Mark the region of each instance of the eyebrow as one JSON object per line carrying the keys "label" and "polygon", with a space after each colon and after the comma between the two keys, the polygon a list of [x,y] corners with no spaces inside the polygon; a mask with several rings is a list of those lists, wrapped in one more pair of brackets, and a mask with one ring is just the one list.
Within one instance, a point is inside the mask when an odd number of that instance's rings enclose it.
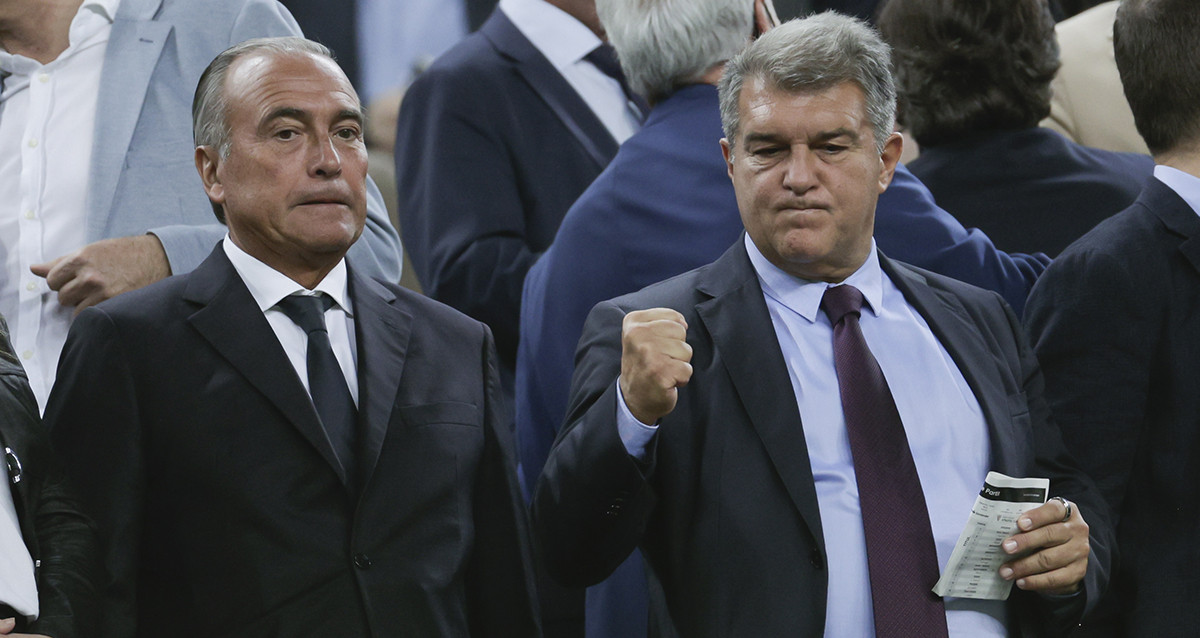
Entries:
{"label": "eyebrow", "polygon": [[[820,143],[841,137],[847,137],[856,142],[860,139],[857,132],[852,129],[842,127],[829,131],[823,131],[818,133],[813,137],[812,141],[816,143]],[[777,143],[783,141],[784,136],[773,133],[755,133],[747,133],[743,139],[743,144],[749,144],[758,142],[767,143]]]}
{"label": "eyebrow", "polygon": [[[280,118],[290,118],[300,120],[308,119],[310,115],[308,111],[294,107],[289,107],[285,106],[274,109],[264,118],[263,123],[268,123]],[[364,118],[363,114],[360,110],[350,109],[343,109],[336,114],[335,121],[351,120],[358,124],[362,125]]]}

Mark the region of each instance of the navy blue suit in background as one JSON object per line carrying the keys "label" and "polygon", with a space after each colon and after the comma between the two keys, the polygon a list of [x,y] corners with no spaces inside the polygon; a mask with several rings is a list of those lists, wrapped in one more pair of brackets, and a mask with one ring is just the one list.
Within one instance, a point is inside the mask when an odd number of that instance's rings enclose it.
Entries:
{"label": "navy blue suit in background", "polygon": [[944,145],[922,149],[921,155],[908,166],[933,194],[938,205],[953,214],[965,226],[981,228],[1002,250],[1046,253],[1055,256],[1098,223],[1132,204],[1153,172],[1154,161],[1148,156],[1134,153],[1120,153],[1081,146],[1046,128],[1033,128],[1024,130],[989,132]]}
{"label": "navy blue suit in background", "polygon": [[[715,260],[739,238],[743,228],[718,141],[722,138],[717,89],[709,84],[684,87],[654,108],[642,129],[624,143],[610,165],[566,215],[554,244],[530,270],[524,292],[516,389],[518,444],[526,488],[533,489],[565,416],[576,347],[589,311],[597,302],[628,293]],[[902,165],[878,205],[875,236],[879,248],[901,260],[999,292],[1019,313],[1031,285],[1049,261],[1043,257],[999,253],[983,233],[963,229],[948,213],[936,207],[928,191]],[[646,634],[645,579],[627,563],[602,587],[589,590],[588,619],[589,636],[633,637]],[[599,602],[601,597],[612,597],[612,605]],[[614,611],[598,613],[598,605]]]}
{"label": "navy blue suit in background", "polygon": [[579,94],[500,10],[496,10],[483,26],[436,61],[408,90],[399,113],[396,164],[401,235],[425,293],[491,326],[501,361],[510,371],[515,361],[520,301],[524,276],[539,254],[549,246],[566,211],[617,152],[617,142]]}
{"label": "navy blue suit in background", "polygon": [[1105,603],[1085,623],[1089,636],[1152,637],[1194,635],[1200,623],[1200,607],[1195,604],[1200,582],[1195,544],[1200,531],[1200,393],[1200,217],[1174,190],[1153,178],[1131,207],[1100,224],[1063,253],[1032,292],[1025,324],[1045,373],[1046,396],[1071,453],[1094,479],[1114,515],[1120,559]]}

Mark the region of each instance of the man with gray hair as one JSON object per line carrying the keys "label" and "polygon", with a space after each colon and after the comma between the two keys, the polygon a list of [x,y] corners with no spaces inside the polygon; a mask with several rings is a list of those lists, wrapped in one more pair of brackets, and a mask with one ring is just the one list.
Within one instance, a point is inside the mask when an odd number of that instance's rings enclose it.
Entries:
{"label": "man with gray hair", "polygon": [[298,38],[248,40],[221,53],[202,75],[194,98],[195,167],[228,234],[196,269],[85,309],[71,328],[45,420],[101,536],[108,579],[102,593],[106,620],[95,632],[101,637],[280,636],[325,635],[352,638],[407,636],[538,636],[524,508],[516,480],[511,430],[498,412],[496,352],[488,328],[435,301],[366,275],[348,249],[363,233],[368,199],[362,108],[353,87],[322,45]]}
{"label": "man with gray hair", "polygon": [[[719,89],[725,139],[720,142],[746,234],[715,262],[644,290],[597,305],[585,324],[564,428],[554,445],[533,499],[534,532],[549,572],[569,585],[597,583],[640,545],[649,569],[651,636],[949,636],[1061,635],[1070,630],[1104,585],[1111,538],[1093,485],[1072,465],[1041,397],[1041,380],[1014,316],[999,295],[888,259],[873,240],[877,200],[892,181],[903,143],[893,131],[895,100],[887,47],[873,30],[857,20],[829,13],[774,28],[726,65]],[[1011,556],[998,573],[1017,587],[1008,602],[941,598],[931,594],[989,470],[1017,477],[1047,477],[1057,498],[1024,514],[1001,550]]]}

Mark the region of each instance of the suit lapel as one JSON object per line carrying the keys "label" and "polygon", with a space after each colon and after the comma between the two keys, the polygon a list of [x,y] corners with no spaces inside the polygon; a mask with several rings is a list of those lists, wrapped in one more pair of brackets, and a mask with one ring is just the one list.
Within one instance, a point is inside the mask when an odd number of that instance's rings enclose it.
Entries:
{"label": "suit lapel", "polygon": [[172,24],[152,20],[163,0],[122,0],[114,21],[106,50],[97,104],[98,117],[103,117],[105,126],[97,126],[93,141],[87,209],[89,241],[102,237],[108,223],[115,191],[145,98],[150,79],[162,53],[165,43],[173,28]]}
{"label": "suit lapel", "polygon": [[[930,286],[922,275],[898,265],[880,253],[881,267],[907,300],[925,320],[938,340],[946,349],[964,377],[979,403],[988,427],[992,469],[1007,474],[1023,471],[1021,446],[1016,444],[1024,436],[1015,430],[1007,392],[1002,380],[996,377],[999,366],[996,353],[983,340],[978,329],[957,296]],[[1014,386],[1013,392],[1021,390]]]}
{"label": "suit lapel", "polygon": [[200,307],[187,319],[201,336],[253,386],[269,400],[330,465],[344,485],[349,485],[345,472],[340,464],[310,399],[268,322],[218,243],[217,248],[190,276],[184,295],[186,300]]}
{"label": "suit lapel", "polygon": [[[789,374],[774,331],[759,282],[747,255],[741,238],[712,266],[698,285],[699,291],[713,297],[695,307],[714,343],[715,355],[723,361],[731,380],[772,464],[818,545],[824,552],[824,543],[818,503],[803,428],[794,394],[790,390]],[[788,390],[780,393],[781,386]]]}
{"label": "suit lapel", "polygon": [[569,83],[501,11],[497,9],[480,30],[501,55],[514,61],[515,68],[525,81],[580,143],[599,169],[603,169],[616,153],[619,144],[583,99]]}
{"label": "suit lapel", "polygon": [[1145,206],[1158,218],[1168,230],[1184,238],[1179,249],[1185,260],[1200,274],[1200,216],[1172,189],[1156,179],[1151,179],[1136,203]]}
{"label": "suit lapel", "polygon": [[360,438],[358,456],[360,485],[365,489],[371,478],[387,433],[404,366],[412,324],[412,316],[398,305],[398,300],[394,293],[379,283],[359,275],[354,269],[350,269],[350,291],[354,306],[358,357]]}

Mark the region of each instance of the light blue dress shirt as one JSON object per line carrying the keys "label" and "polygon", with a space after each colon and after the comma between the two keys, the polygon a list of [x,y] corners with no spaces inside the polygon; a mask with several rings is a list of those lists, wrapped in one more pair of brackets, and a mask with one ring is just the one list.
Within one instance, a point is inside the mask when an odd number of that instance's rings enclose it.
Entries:
{"label": "light blue dress shirt", "polygon": [[1175,168],[1159,164],[1155,166],[1153,175],[1180,196],[1196,213],[1200,215],[1200,178]]}
{"label": "light blue dress shirt", "polygon": [[[881,269],[874,244],[866,262],[842,283],[856,286],[866,298],[860,324],[866,341],[884,373],[896,403],[921,482],[931,522],[940,569],[944,569],[984,482],[990,459],[988,429],[979,404],[954,361],[925,322]],[[829,283],[800,280],[775,267],[761,254],[747,235],[744,242],[758,276],[797,400],[817,493],[829,569],[826,627],[826,637],[874,637],[866,547],[854,468],[833,360],[832,325],[818,306]],[[1004,602],[947,598],[946,603],[949,636],[965,638],[1006,637]],[[656,428],[635,421],[621,397],[618,403],[618,427],[629,454],[642,459]]]}

